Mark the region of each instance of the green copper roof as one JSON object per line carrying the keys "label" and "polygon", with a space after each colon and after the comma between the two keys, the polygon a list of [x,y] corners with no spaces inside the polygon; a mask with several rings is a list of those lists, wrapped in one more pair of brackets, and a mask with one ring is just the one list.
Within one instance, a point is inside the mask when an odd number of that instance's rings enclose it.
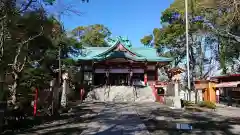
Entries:
{"label": "green copper roof", "polygon": [[[90,60],[101,61],[106,59],[119,58],[125,58],[130,59],[136,61],[142,61],[161,62],[171,62],[172,60],[171,58],[163,57],[159,57],[157,54],[156,49],[147,47],[137,47],[139,48],[132,47],[132,45],[128,39],[123,37],[118,37],[114,39],[108,39],[108,41],[109,47],[84,47],[84,49],[82,49],[82,55],[76,58],[76,59],[81,60]],[[121,44],[126,50],[136,55],[134,56],[133,56],[125,52],[117,51],[112,51],[119,45]]]}
{"label": "green copper roof", "polygon": [[138,56],[133,57],[133,56],[129,54],[124,52],[120,52],[114,51],[115,52],[111,52],[103,57],[97,57],[99,56],[93,57],[94,60],[99,61],[105,60],[108,59],[120,58],[124,58],[136,61],[145,61],[145,58],[143,57],[136,57]]}

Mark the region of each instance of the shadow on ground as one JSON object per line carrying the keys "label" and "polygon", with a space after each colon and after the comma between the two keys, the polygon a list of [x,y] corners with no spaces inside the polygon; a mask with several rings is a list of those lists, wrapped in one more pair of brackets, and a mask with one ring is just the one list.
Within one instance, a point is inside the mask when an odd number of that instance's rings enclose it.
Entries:
{"label": "shadow on ground", "polygon": [[[141,121],[145,124],[149,132],[154,135],[179,135],[183,134],[187,135],[191,134],[192,135],[236,135],[240,134],[240,118],[229,118],[218,115],[212,112],[195,112],[172,109],[167,108],[160,105],[157,107],[153,107],[149,104],[134,105],[127,103],[107,103],[95,102],[95,103],[73,107],[73,111],[70,113],[64,113],[60,116],[56,118],[49,119],[44,121],[39,119],[39,123],[31,125],[32,124],[27,123],[29,127],[20,130],[22,131],[15,134],[39,134],[38,130],[39,131],[44,131],[40,133],[44,135],[57,134],[61,135],[64,134],[81,134],[87,128],[86,125],[91,122],[97,122],[98,125],[90,127],[97,131],[99,129],[99,125],[107,125],[105,129],[97,133],[97,135],[118,135],[124,134],[129,135],[133,135],[146,129],[138,125]],[[95,106],[101,106],[106,109],[100,111],[100,114],[96,114],[96,113],[92,111]],[[181,124],[185,123],[189,125],[188,129],[182,129],[177,128],[177,124]],[[137,114],[127,110],[133,108],[139,113]],[[118,110],[124,110],[123,112],[117,111]],[[189,129],[190,125],[193,129]],[[119,113],[123,113],[120,116]],[[7,134],[13,134],[12,132]],[[89,114],[86,116],[84,115]]]}
{"label": "shadow on ground", "polygon": [[[38,116],[34,118],[33,117],[29,117],[23,120],[19,121],[13,122],[4,129],[6,131],[2,134],[39,134],[36,132],[41,131],[45,131],[40,134],[48,135],[49,134],[79,134],[85,129],[77,124],[81,123],[86,123],[90,122],[94,117],[95,119],[95,112],[92,111],[91,107],[90,107],[83,104],[78,106],[77,105],[71,106],[71,111],[66,111],[57,116]],[[99,103],[95,103],[99,105],[101,104]]]}
{"label": "shadow on ground", "polygon": [[[170,134],[168,135],[177,134],[199,134],[206,135],[204,134],[217,135],[238,135],[240,134],[240,117],[238,118],[227,118],[220,115],[218,115],[213,112],[195,112],[179,110],[175,110],[167,108],[163,109],[164,108],[160,108],[153,110],[149,111],[149,115],[148,116],[143,114],[144,113],[139,113],[140,117],[146,126],[149,131],[153,134]],[[177,124],[184,124],[184,123],[189,125],[188,129],[179,129],[177,128]],[[193,129],[189,129],[190,127]]]}

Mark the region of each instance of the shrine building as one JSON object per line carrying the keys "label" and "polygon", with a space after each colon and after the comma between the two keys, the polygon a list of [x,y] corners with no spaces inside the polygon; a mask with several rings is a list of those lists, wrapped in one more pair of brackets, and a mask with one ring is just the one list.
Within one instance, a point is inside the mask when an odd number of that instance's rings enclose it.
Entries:
{"label": "shrine building", "polygon": [[132,85],[134,81],[141,81],[147,84],[154,84],[158,79],[158,69],[170,63],[173,59],[159,56],[156,49],[144,46],[142,47],[133,47],[129,40],[126,38],[120,37],[116,37],[118,38],[108,40],[107,43],[109,47],[86,47],[86,46],[81,49],[81,55],[77,58],[78,62],[81,67],[82,76],[83,80],[89,84],[97,86],[98,85]]}

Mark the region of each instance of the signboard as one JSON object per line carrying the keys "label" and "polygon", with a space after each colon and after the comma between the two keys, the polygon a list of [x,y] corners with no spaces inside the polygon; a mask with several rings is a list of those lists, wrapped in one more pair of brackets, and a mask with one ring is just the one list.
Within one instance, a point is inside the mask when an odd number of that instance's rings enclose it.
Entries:
{"label": "signboard", "polygon": [[133,73],[144,73],[144,69],[133,69]]}
{"label": "signboard", "polygon": [[111,68],[110,73],[130,73],[129,69],[112,69]]}
{"label": "signboard", "polygon": [[240,91],[240,87],[234,87],[236,88],[232,88],[232,91]]}
{"label": "signboard", "polygon": [[200,90],[205,89],[209,87],[209,81],[205,80],[198,80],[200,81],[195,81],[195,89]]}
{"label": "signboard", "polygon": [[151,65],[147,66],[147,69],[150,70],[155,70],[156,65],[155,67],[155,65]]}

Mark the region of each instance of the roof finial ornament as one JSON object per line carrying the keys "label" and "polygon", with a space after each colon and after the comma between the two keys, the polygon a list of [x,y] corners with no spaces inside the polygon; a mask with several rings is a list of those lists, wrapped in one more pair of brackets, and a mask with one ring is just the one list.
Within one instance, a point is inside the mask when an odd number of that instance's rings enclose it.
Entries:
{"label": "roof finial ornament", "polygon": [[127,36],[123,37],[124,36],[117,36],[117,40],[121,42],[123,44],[128,47],[132,47],[132,45],[130,41],[129,41]]}
{"label": "roof finial ornament", "polygon": [[112,45],[111,46],[115,44],[117,40],[112,38],[108,38],[107,40],[108,44]]}

